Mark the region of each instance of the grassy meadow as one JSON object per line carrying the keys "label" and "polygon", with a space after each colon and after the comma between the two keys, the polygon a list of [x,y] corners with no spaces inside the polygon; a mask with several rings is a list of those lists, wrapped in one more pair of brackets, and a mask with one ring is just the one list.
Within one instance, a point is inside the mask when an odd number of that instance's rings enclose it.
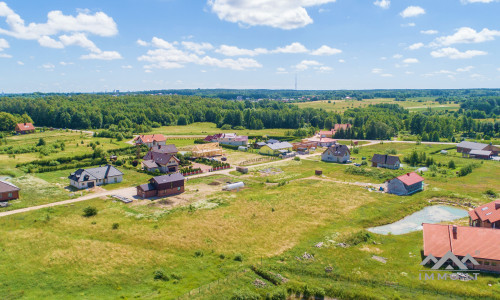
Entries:
{"label": "grassy meadow", "polygon": [[[215,123],[205,122],[197,122],[199,123],[194,123],[184,126],[163,126],[159,128],[153,128],[152,133],[159,134],[163,134],[169,136],[173,136],[177,135],[181,136],[184,135],[188,136],[192,135],[199,136],[203,136],[215,134],[221,132],[221,129],[217,127]],[[289,131],[289,129],[274,129],[252,130],[251,129],[237,130],[231,129],[233,130],[224,130],[227,132],[233,132],[240,135],[257,135],[280,136],[284,136],[286,131]]]}

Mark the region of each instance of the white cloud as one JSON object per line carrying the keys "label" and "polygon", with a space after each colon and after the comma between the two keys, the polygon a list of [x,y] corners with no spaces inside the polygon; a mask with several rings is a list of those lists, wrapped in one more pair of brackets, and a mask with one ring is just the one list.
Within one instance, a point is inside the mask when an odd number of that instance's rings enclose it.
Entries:
{"label": "white cloud", "polygon": [[444,48],[434,51],[431,52],[431,56],[438,58],[447,57],[451,59],[464,59],[471,58],[476,56],[487,55],[488,53],[484,51],[474,50],[468,50],[464,52],[460,52],[459,49],[447,47],[449,48]]}
{"label": "white cloud", "polygon": [[394,54],[393,57],[395,59],[399,59],[403,57],[403,55],[399,54]]}
{"label": "white cloud", "polygon": [[201,43],[189,42],[183,41],[182,44],[185,48],[194,52],[197,54],[201,55],[205,54],[205,50],[210,50],[214,48],[210,43]]}
{"label": "white cloud", "polygon": [[213,12],[222,20],[246,26],[268,26],[283,29],[294,29],[306,26],[314,22],[307,12],[306,7],[316,6],[324,4],[336,2],[336,0],[261,0],[257,1],[253,0],[208,0],[208,4]]}
{"label": "white cloud", "polygon": [[269,52],[267,49],[261,48],[257,48],[252,50],[250,49],[245,49],[239,48],[235,46],[223,45],[221,45],[215,52],[222,54],[226,56],[256,56],[261,54],[265,54]]}
{"label": "white cloud", "polygon": [[139,38],[136,42],[139,46],[143,46],[144,47],[149,46],[149,43],[140,39]]}
{"label": "white cloud", "polygon": [[10,46],[7,40],[3,39],[0,38],[0,51],[4,51],[2,50],[9,48]]}
{"label": "white cloud", "polygon": [[122,59],[122,57],[119,52],[113,51],[104,51],[96,53],[92,53],[85,55],[83,55],[79,58],[86,60],[111,60]]}
{"label": "white cloud", "polygon": [[408,64],[412,64],[419,63],[419,60],[415,58],[408,58],[406,59],[405,60],[404,58],[403,63]]}
{"label": "white cloud", "polygon": [[123,64],[122,69],[133,69],[133,66],[129,65],[124,65]]}
{"label": "white cloud", "polygon": [[311,52],[312,55],[320,56],[321,55],[333,55],[342,53],[342,50],[329,47],[330,46],[323,45],[318,49],[314,51]]}
{"label": "white cloud", "polygon": [[404,18],[413,17],[418,17],[416,16],[422,15],[426,13],[424,9],[422,7],[416,6],[409,6],[403,11],[399,14]]}
{"label": "white cloud", "polygon": [[171,43],[164,40],[160,38],[154,37],[152,39],[152,44],[154,47],[166,49],[175,49],[175,44],[176,46],[177,42]]}
{"label": "white cloud", "polygon": [[90,41],[84,33],[78,33],[68,36],[69,35],[64,35],[60,36],[60,40],[63,45],[66,46],[73,46],[71,45],[79,46],[88,50],[95,53],[99,53],[102,51],[91,41]]}
{"label": "white cloud", "polygon": [[383,69],[377,68],[373,68],[371,72],[374,74],[378,74],[382,73]]}
{"label": "white cloud", "polygon": [[430,30],[424,30],[420,31],[421,34],[432,35],[434,35],[440,33],[436,30],[432,30],[432,29]]}
{"label": "white cloud", "polygon": [[378,6],[384,9],[388,9],[390,6],[390,0],[378,0],[374,2],[374,5]]}
{"label": "white cloud", "polygon": [[417,50],[425,46],[424,45],[424,44],[420,42],[418,43],[413,44],[408,47],[409,50]]}
{"label": "white cloud", "polygon": [[314,60],[303,60],[298,64],[294,66],[297,70],[302,71],[304,71],[310,68],[311,67],[318,67],[323,65],[319,62]]}
{"label": "white cloud", "polygon": [[415,27],[416,25],[416,23],[412,22],[409,23],[401,24],[402,27]]}
{"label": "white cloud", "polygon": [[496,68],[498,69],[496,70],[500,72],[500,68]]}
{"label": "white cloud", "polygon": [[12,55],[6,54],[4,53],[0,53],[0,58],[12,58]]}
{"label": "white cloud", "polygon": [[41,67],[48,70],[53,70],[55,67],[56,66],[50,63],[45,63],[47,64],[43,64]]}
{"label": "white cloud", "polygon": [[43,36],[38,39],[39,44],[43,47],[53,48],[60,49],[64,48],[64,44],[62,42],[55,40],[48,36]]}
{"label": "white cloud", "polygon": [[341,63],[345,63],[345,60],[343,59],[339,59],[338,62]]}
{"label": "white cloud", "polygon": [[491,3],[499,0],[461,0],[461,2],[465,4],[472,3]]}
{"label": "white cloud", "polygon": [[73,65],[75,63],[71,62],[67,62],[61,61],[59,64],[63,66]]}
{"label": "white cloud", "polygon": [[298,42],[295,42],[291,44],[284,47],[279,47],[271,52],[275,53],[305,53],[310,51],[305,47],[305,46]]}
{"label": "white cloud", "polygon": [[440,45],[447,46],[455,44],[468,43],[480,43],[488,41],[491,41],[495,39],[495,37],[500,36],[500,31],[494,30],[490,30],[485,28],[479,32],[469,27],[464,27],[457,29],[454,35],[440,37],[435,40],[432,45],[435,46]]}
{"label": "white cloud", "polygon": [[484,77],[480,74],[474,73],[476,74],[471,74],[470,77],[471,78],[475,79]]}
{"label": "white cloud", "polygon": [[328,72],[333,71],[333,68],[326,66],[323,66],[319,67],[318,71],[323,72]]}
{"label": "white cloud", "polygon": [[288,73],[285,68],[281,67],[278,67],[276,71],[277,74],[288,74]]}
{"label": "white cloud", "polygon": [[393,75],[388,73],[383,73],[385,74],[381,74],[381,77],[393,77]]}
{"label": "white cloud", "polygon": [[468,67],[459,68],[455,71],[460,72],[468,72],[472,70],[473,68],[474,70],[474,66],[466,66]]}
{"label": "white cloud", "polygon": [[201,65],[206,65],[213,66],[221,68],[228,68],[234,70],[242,70],[260,68],[263,66],[254,59],[246,58],[238,58],[237,60],[231,59],[225,59],[221,60],[216,58],[208,57],[210,56],[205,56],[197,63]]}

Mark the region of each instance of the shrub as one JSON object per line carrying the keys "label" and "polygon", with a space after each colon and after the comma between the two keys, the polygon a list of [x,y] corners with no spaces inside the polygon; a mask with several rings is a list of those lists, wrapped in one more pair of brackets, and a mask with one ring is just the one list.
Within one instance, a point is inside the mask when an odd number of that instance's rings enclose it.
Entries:
{"label": "shrub", "polygon": [[349,244],[354,246],[364,242],[366,242],[371,238],[371,234],[368,232],[364,231],[360,231],[356,233],[349,236],[345,241],[345,243]]}
{"label": "shrub", "polygon": [[359,148],[355,147],[352,149],[352,153],[354,154],[358,154],[359,152]]}
{"label": "shrub", "polygon": [[252,291],[245,289],[246,290],[241,290],[234,292],[231,298],[231,300],[257,300],[261,299],[260,295]]}
{"label": "shrub", "polygon": [[243,260],[243,256],[241,254],[237,254],[236,256],[235,254],[234,261],[242,262]]}
{"label": "shrub", "polygon": [[448,168],[451,169],[455,169],[456,167],[455,162],[452,160],[450,160],[448,164]]}
{"label": "shrub", "polygon": [[224,254],[220,254],[219,257],[221,259],[225,259],[225,255]]}
{"label": "shrub", "polygon": [[169,280],[169,277],[167,275],[166,276],[162,270],[156,270],[154,273],[154,280],[158,280],[167,281]]}
{"label": "shrub", "polygon": [[204,253],[202,251],[198,250],[196,252],[195,250],[195,254],[194,252],[195,257],[203,257],[204,255]]}
{"label": "shrub", "polygon": [[256,266],[252,266],[252,269],[256,274],[272,283],[275,285],[279,285],[282,283],[282,279],[280,277],[273,273],[264,269],[260,268]]}
{"label": "shrub", "polygon": [[496,192],[491,189],[488,189],[485,193],[486,195],[490,197],[495,198],[498,196]]}
{"label": "shrub", "polygon": [[117,230],[119,227],[119,223],[113,223],[112,225],[112,229],[115,230]]}
{"label": "shrub", "polygon": [[362,161],[361,164],[361,166],[367,166],[367,161]]}
{"label": "shrub", "polygon": [[266,297],[266,300],[285,300],[287,299],[287,295],[285,291],[281,289],[280,289],[276,291],[275,291]]}
{"label": "shrub", "polygon": [[294,158],[295,161],[300,161],[301,160],[300,157],[296,156]]}
{"label": "shrub", "polygon": [[222,125],[220,129],[223,130],[230,130],[232,129],[231,125],[227,124],[223,124],[225,125]]}
{"label": "shrub", "polygon": [[45,146],[46,144],[45,140],[42,138],[40,138],[37,144],[37,146]]}
{"label": "shrub", "polygon": [[177,273],[172,273],[171,272],[170,277],[176,280],[178,280],[182,279],[182,276]]}
{"label": "shrub", "polygon": [[88,206],[90,207],[86,207],[83,211],[83,216],[86,217],[91,217],[97,215],[97,209],[94,207]]}

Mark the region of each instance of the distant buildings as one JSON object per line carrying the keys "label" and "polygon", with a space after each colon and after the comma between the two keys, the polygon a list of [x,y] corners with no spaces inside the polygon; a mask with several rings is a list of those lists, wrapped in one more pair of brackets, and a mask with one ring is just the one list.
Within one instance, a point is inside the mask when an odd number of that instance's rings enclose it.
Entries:
{"label": "distant buildings", "polygon": [[185,180],[183,175],[179,173],[172,174],[155,177],[150,179],[149,183],[141,185],[136,187],[137,191],[137,196],[142,198],[163,197],[179,194],[184,192]]}
{"label": "distant buildings", "polygon": [[141,135],[135,138],[135,141],[136,145],[146,145],[151,148],[152,147],[160,145],[166,145],[166,140],[167,140],[165,136],[161,134],[155,134],[151,135]]}
{"label": "distant buildings", "polygon": [[118,183],[122,181],[124,174],[113,166],[107,164],[106,166],[94,168],[84,169],[80,169],[70,175],[67,179],[70,179],[70,185],[78,189],[92,188],[96,186],[107,184]]}
{"label": "distant buildings", "polygon": [[418,192],[423,190],[424,182],[424,178],[413,172],[411,172],[400,176],[388,181],[387,184],[387,193],[393,194],[401,196],[406,195],[411,195]]}
{"label": "distant buildings", "polygon": [[277,156],[280,155],[286,154],[292,152],[293,146],[288,142],[277,142],[279,143],[267,144],[259,149],[260,154]]}
{"label": "distant buildings", "polygon": [[341,130],[343,131],[347,131],[347,130],[352,128],[352,125],[350,124],[335,124],[333,129],[325,131],[320,131],[319,133],[319,137],[322,138],[333,138],[337,132]]}
{"label": "distant buildings", "polygon": [[33,133],[35,132],[35,128],[33,124],[31,123],[18,123],[20,124],[16,124],[15,130],[17,134],[26,134]]}
{"label": "distant buildings", "polygon": [[234,133],[219,133],[221,134],[210,135],[205,138],[204,141],[209,142],[217,142],[220,144],[234,146],[248,146],[248,136],[239,136]]}
{"label": "distant buildings", "polygon": [[457,145],[457,152],[462,154],[463,157],[467,157],[481,159],[491,159],[492,156],[496,156],[500,153],[500,148],[497,147],[490,144],[486,144],[464,141],[463,141]]}
{"label": "distant buildings", "polygon": [[[477,207],[473,210],[469,211],[469,225],[475,227],[493,228],[500,229],[500,199],[495,201],[491,202],[481,206]],[[500,240],[497,242],[500,243]]]}
{"label": "distant buildings", "polygon": [[1,202],[18,199],[19,198],[19,194],[20,188],[9,182],[0,180],[0,202]]}
{"label": "distant buildings", "polygon": [[323,153],[321,159],[323,161],[328,162],[347,163],[350,159],[350,151],[348,147],[345,145],[338,144],[331,146],[326,150]]}
{"label": "distant buildings", "polygon": [[395,156],[376,154],[375,153],[372,159],[372,167],[376,167],[392,169],[395,170],[400,168],[401,163],[399,157]]}

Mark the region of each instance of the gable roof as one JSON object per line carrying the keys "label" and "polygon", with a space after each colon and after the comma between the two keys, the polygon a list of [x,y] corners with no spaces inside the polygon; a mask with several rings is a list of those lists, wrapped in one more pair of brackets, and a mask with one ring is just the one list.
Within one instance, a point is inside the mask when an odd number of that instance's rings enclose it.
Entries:
{"label": "gable roof", "polygon": [[156,182],[159,185],[172,182],[180,181],[184,181],[185,177],[180,173],[174,173],[172,174],[159,176],[152,178],[152,181]]}
{"label": "gable roof", "polygon": [[280,143],[268,144],[266,145],[273,150],[280,150],[289,148],[293,148],[293,146],[288,142],[278,142]]}
{"label": "gable roof", "polygon": [[488,146],[488,144],[477,143],[473,142],[465,141],[463,141],[456,145],[458,146],[456,147],[463,148],[474,150],[482,150]]}
{"label": "gable roof", "polygon": [[70,175],[68,179],[79,182],[94,180],[102,180],[111,177],[123,175],[124,174],[112,165],[106,165],[106,166],[94,168],[86,169],[80,169]]}
{"label": "gable roof", "polygon": [[488,156],[492,156],[493,154],[493,152],[492,151],[478,150],[472,150],[468,153],[471,155],[475,155]]}
{"label": "gable roof", "polygon": [[31,123],[20,123],[16,124],[16,130],[25,131],[35,130],[35,128],[33,124]]}
{"label": "gable roof", "polygon": [[281,141],[274,139],[269,139],[267,142],[267,144],[273,144],[278,143]]}
{"label": "gable roof", "polygon": [[153,161],[157,164],[160,165],[164,165],[168,164],[171,159],[174,158],[179,163],[179,159],[172,154],[166,153],[161,153],[157,152],[149,151],[143,159],[146,161]]}
{"label": "gable roof", "polygon": [[381,164],[395,165],[396,163],[400,163],[400,160],[398,156],[383,155],[379,154],[374,154],[372,161],[373,162]]}
{"label": "gable roof", "polygon": [[0,193],[2,193],[18,191],[21,189],[11,183],[6,181],[1,181],[0,179]]}
{"label": "gable roof", "polygon": [[319,134],[322,135],[332,135],[334,134],[334,130],[330,130],[328,131],[320,131]]}
{"label": "gable roof", "polygon": [[144,160],[143,163],[144,166],[149,169],[157,168],[159,167],[157,163],[152,160]]}
{"label": "gable roof", "polygon": [[154,134],[152,135],[142,135],[138,136],[135,140],[139,140],[139,139],[144,143],[162,142],[167,140],[165,136],[161,134]]}
{"label": "gable roof", "polygon": [[414,172],[410,172],[412,173],[408,173],[395,178],[396,179],[397,179],[404,183],[406,186],[410,186],[417,183],[424,181],[424,178]]}
{"label": "gable roof", "polygon": [[338,130],[343,129],[344,131],[352,127],[352,125],[350,124],[335,124],[334,129],[334,131],[340,131]]}
{"label": "gable roof", "polygon": [[427,256],[431,254],[436,257],[443,257],[449,251],[458,256],[465,256],[469,254],[475,258],[496,260],[500,260],[500,230],[480,227],[472,227],[456,226],[456,234],[453,233],[453,225],[431,224],[423,223],[424,256]]}
{"label": "gable roof", "polygon": [[489,221],[491,224],[500,220],[500,200],[496,200],[496,201],[491,202],[481,206],[477,207],[473,210],[469,211],[469,216],[470,216],[472,220],[477,220],[479,219],[484,222],[485,221]]}
{"label": "gable roof", "polygon": [[331,146],[323,152],[323,154],[327,153],[326,154],[335,156],[339,157],[343,157],[348,154],[350,154],[350,152],[349,148],[345,145],[340,144],[336,144]]}
{"label": "gable roof", "polygon": [[219,139],[220,138],[225,134],[219,133],[221,134],[209,135],[204,139],[204,141],[208,141],[208,142]]}
{"label": "gable roof", "polygon": [[178,150],[174,144],[171,144],[167,145],[158,145],[151,147],[150,151],[158,153],[165,153],[174,154],[178,153]]}

